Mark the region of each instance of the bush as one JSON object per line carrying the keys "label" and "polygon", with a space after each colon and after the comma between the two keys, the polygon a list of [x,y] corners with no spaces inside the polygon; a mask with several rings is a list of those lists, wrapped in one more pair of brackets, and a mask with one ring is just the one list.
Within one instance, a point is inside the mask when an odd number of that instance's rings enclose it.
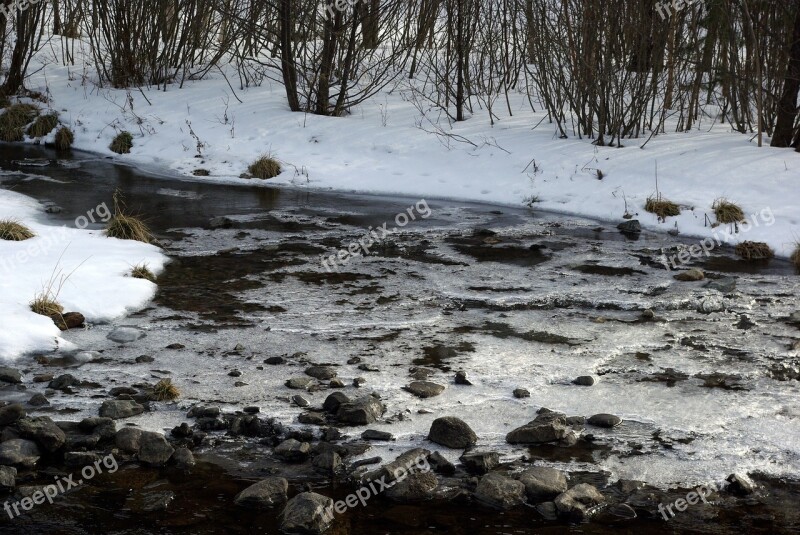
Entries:
{"label": "bush", "polygon": [[248,170],[251,175],[257,178],[264,179],[270,179],[279,175],[282,171],[280,163],[275,159],[267,155],[261,157],[249,166]]}
{"label": "bush", "polygon": [[745,220],[745,215],[742,209],[737,205],[728,201],[724,199],[719,199],[712,205],[717,221],[722,224],[731,224],[741,222]]}
{"label": "bush", "polygon": [[0,221],[0,239],[10,241],[23,241],[35,237],[35,234],[28,228],[15,220],[5,219]]}
{"label": "bush", "polygon": [[109,147],[111,151],[112,151],[118,154],[129,154],[133,145],[133,139],[132,134],[126,131],[122,131],[114,139]]}
{"label": "bush", "polygon": [[70,149],[74,141],[74,135],[72,131],[69,127],[63,126],[56,131],[55,140],[55,145],[56,149],[61,151],[65,151]]}
{"label": "bush", "polygon": [[153,388],[153,397],[158,401],[169,401],[177,399],[181,393],[168,377],[159,381]]}
{"label": "bush", "polygon": [[37,117],[39,110],[36,106],[29,104],[15,104],[6,108],[4,112],[0,115],[0,140],[8,142],[18,142],[24,140],[24,128]]}
{"label": "bush", "polygon": [[46,136],[58,125],[58,114],[55,112],[51,112],[37,117],[33,124],[27,129],[27,135],[33,138],[38,138]]}
{"label": "bush", "polygon": [[668,217],[673,216],[677,216],[681,213],[680,208],[677,204],[671,201],[664,199],[659,195],[655,197],[648,197],[645,207],[646,211],[657,215],[660,220],[664,220]]}

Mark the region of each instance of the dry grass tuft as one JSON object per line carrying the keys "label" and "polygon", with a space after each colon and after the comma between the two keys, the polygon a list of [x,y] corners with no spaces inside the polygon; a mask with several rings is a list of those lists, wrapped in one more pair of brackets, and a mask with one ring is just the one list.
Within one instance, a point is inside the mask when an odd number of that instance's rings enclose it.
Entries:
{"label": "dry grass tuft", "polygon": [[148,243],[153,243],[154,237],[145,223],[139,218],[124,213],[125,207],[120,197],[119,193],[114,193],[114,215],[108,224],[105,232],[108,237],[129,240],[133,240]]}
{"label": "dry grass tuft", "polygon": [[61,151],[65,151],[70,149],[74,141],[74,135],[72,131],[69,127],[63,126],[56,131],[55,140],[55,146],[57,150]]}
{"label": "dry grass tuft", "polygon": [[34,300],[30,304],[30,308],[34,313],[50,317],[53,315],[61,315],[65,312],[63,306],[59,304],[49,290],[45,290],[35,296]]}
{"label": "dry grass tuft", "polygon": [[10,219],[0,220],[0,239],[10,241],[23,241],[35,237],[35,234],[28,228],[17,221]]}
{"label": "dry grass tuft", "polygon": [[791,262],[799,269],[800,269],[800,243],[798,243],[793,253],[790,257]]}
{"label": "dry grass tuft", "polygon": [[645,210],[658,216],[659,219],[663,221],[668,217],[680,215],[681,211],[679,206],[674,202],[664,199],[660,195],[648,197],[646,203]]}
{"label": "dry grass tuft", "polygon": [[126,131],[122,131],[117,135],[109,146],[110,150],[118,154],[129,154],[133,145],[133,139],[132,134]]}
{"label": "dry grass tuft", "polygon": [[33,124],[27,128],[27,135],[33,138],[40,138],[46,136],[56,128],[58,124],[58,114],[55,112],[51,112],[37,117]]}
{"label": "dry grass tuft", "polygon": [[8,142],[18,142],[24,140],[24,128],[38,116],[39,110],[36,106],[29,104],[13,104],[5,109],[5,110],[0,116],[0,140]]}
{"label": "dry grass tuft", "polygon": [[270,156],[264,155],[249,166],[248,170],[251,175],[257,178],[264,179],[270,179],[279,175],[282,171],[280,163],[275,159]]}
{"label": "dry grass tuft", "polygon": [[717,222],[724,224],[732,224],[744,221],[745,219],[745,215],[742,209],[737,205],[723,198],[721,198],[714,202],[712,206],[713,210],[714,210]]}
{"label": "dry grass tuft", "polygon": [[180,395],[180,391],[172,382],[168,377],[159,381],[153,388],[153,396],[158,401],[171,401],[177,399]]}
{"label": "dry grass tuft", "polygon": [[131,273],[131,277],[141,279],[147,280],[154,283],[156,282],[156,277],[146,264],[140,264],[133,267]]}
{"label": "dry grass tuft", "polygon": [[757,260],[770,259],[774,257],[774,252],[766,243],[760,242],[745,241],[737,245],[735,249],[736,254],[746,260]]}

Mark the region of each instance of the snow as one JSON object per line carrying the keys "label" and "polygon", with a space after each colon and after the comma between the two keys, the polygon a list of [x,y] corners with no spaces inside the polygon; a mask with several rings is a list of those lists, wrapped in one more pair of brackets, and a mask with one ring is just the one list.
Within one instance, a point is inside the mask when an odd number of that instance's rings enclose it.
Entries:
{"label": "snow", "polygon": [[92,323],[110,321],[144,305],[154,294],[156,287],[153,283],[127,276],[134,264],[146,263],[155,273],[162,269],[166,258],[156,246],[135,242],[108,238],[99,230],[84,230],[46,223],[43,207],[29,197],[10,191],[0,189],[0,217],[14,219],[28,227],[37,235],[33,238],[20,242],[0,240],[0,314],[4,324],[0,334],[0,360],[9,360],[34,351],[48,351],[58,348],[69,348],[69,344],[59,336],[61,332],[50,318],[33,313],[29,307],[30,301],[47,287],[52,287],[58,302],[64,306],[66,312],[80,312]]}
{"label": "snow", "polygon": [[[422,119],[402,84],[374,97],[342,119],[289,112],[282,87],[274,82],[233,92],[227,80],[237,80],[234,69],[228,68],[227,79],[219,72],[199,81],[187,81],[183,88],[123,90],[96,87],[84,73],[95,72],[91,65],[59,66],[58,46],[41,52],[32,64],[42,68],[26,83],[30,89],[50,92],[53,107],[76,132],[75,147],[113,156],[108,147],[117,131],[128,130],[134,134],[133,153],[118,157],[123,161],[173,170],[195,180],[248,184],[254,181],[238,178],[261,154],[272,154],[284,163],[283,175],[264,184],[274,185],[472,201],[518,206],[534,198],[538,209],[620,222],[626,208],[648,229],[665,231],[677,228],[682,235],[703,238],[714,234],[705,216],[714,221],[712,203],[722,197],[740,204],[755,228],[730,236],[731,245],[746,240],[767,242],[779,256],[790,256],[800,236],[800,187],[800,155],[788,149],[758,148],[750,136],[730,132],[730,127],[703,116],[691,133],[670,132],[647,139],[628,140],[626,148],[596,147],[589,140],[558,139],[542,112],[532,112],[525,96],[511,94],[512,117],[503,106],[494,110],[500,117],[492,127],[485,112],[478,110],[467,122],[442,126],[443,131],[471,141],[472,145],[432,133],[433,127]],[[662,223],[642,209],[648,197],[657,193],[685,207],[682,215]],[[211,170],[211,177],[192,177],[196,168]],[[192,129],[202,145],[199,158]],[[773,216],[765,225],[764,212]],[[603,171],[599,181],[596,169]]]}

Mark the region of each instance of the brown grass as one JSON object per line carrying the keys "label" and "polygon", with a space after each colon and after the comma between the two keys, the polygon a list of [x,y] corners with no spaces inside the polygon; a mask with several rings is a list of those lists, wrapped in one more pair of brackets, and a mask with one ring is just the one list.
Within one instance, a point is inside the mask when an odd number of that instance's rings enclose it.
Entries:
{"label": "brown grass", "polygon": [[791,262],[798,268],[800,269],[800,243],[798,243],[793,253],[790,257]]}
{"label": "brown grass", "polygon": [[34,313],[46,316],[59,315],[64,314],[64,308],[53,297],[50,291],[45,290],[36,296],[30,304],[30,308]]}
{"label": "brown grass", "polygon": [[33,138],[40,138],[46,136],[56,128],[58,124],[58,114],[55,112],[51,112],[37,117],[33,124],[30,125],[27,130],[27,135]]}
{"label": "brown grass", "polygon": [[766,243],[760,242],[745,241],[736,246],[735,251],[737,255],[746,260],[757,260],[770,259],[774,257],[774,252]]}
{"label": "brown grass", "polygon": [[741,222],[745,220],[745,215],[742,209],[737,205],[723,198],[721,198],[714,202],[712,206],[713,210],[714,210],[717,222],[724,224],[731,224]]}
{"label": "brown grass", "polygon": [[0,116],[0,140],[8,142],[18,142],[24,140],[24,128],[37,117],[39,110],[36,106],[29,104],[13,104],[5,109],[5,110]]}
{"label": "brown grass", "polygon": [[0,239],[10,241],[23,241],[35,237],[35,234],[28,228],[17,221],[10,219],[0,220]]}
{"label": "brown grass", "polygon": [[133,267],[131,273],[131,277],[141,279],[147,280],[154,283],[156,282],[156,276],[149,269],[146,264],[140,264]]}
{"label": "brown grass", "polygon": [[681,211],[679,206],[674,202],[664,199],[660,195],[648,197],[646,203],[645,210],[658,216],[660,220],[664,220],[668,217],[680,215]]}
{"label": "brown grass", "polygon": [[270,179],[279,175],[282,171],[280,163],[277,160],[270,156],[264,155],[249,166],[248,170],[251,175],[257,178],[264,179]]}
{"label": "brown grass", "polygon": [[180,395],[180,391],[172,382],[168,377],[159,381],[153,388],[153,396],[158,401],[171,401],[177,399]]}
{"label": "brown grass", "polygon": [[129,240],[133,240],[148,243],[153,243],[154,238],[147,225],[139,218],[126,214],[124,204],[118,192],[114,194],[114,215],[108,224],[105,232],[108,237]]}
{"label": "brown grass", "polygon": [[74,135],[71,129],[67,126],[63,126],[56,131],[55,140],[55,145],[56,149],[61,151],[65,151],[70,149],[74,141]]}
{"label": "brown grass", "polygon": [[109,146],[110,150],[118,154],[129,154],[133,145],[133,139],[132,134],[126,131],[122,131],[117,135]]}

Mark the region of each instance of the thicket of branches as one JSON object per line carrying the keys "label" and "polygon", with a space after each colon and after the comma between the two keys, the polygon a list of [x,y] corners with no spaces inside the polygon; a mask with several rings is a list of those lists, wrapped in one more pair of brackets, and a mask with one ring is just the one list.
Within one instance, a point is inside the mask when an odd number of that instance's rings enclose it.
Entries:
{"label": "thicket of branches", "polygon": [[91,49],[98,84],[116,87],[156,86],[164,89],[233,64],[240,87],[257,86],[267,79],[282,82],[290,110],[339,117],[393,83],[403,81],[421,111],[434,110],[449,121],[464,121],[483,113],[492,123],[500,117],[498,106],[511,115],[511,93],[523,93],[536,111],[544,111],[559,136],[588,138],[601,145],[622,146],[630,139],[648,138],[672,127],[682,132],[721,121],[740,133],[771,137],[773,146],[800,148],[797,95],[800,88],[800,0],[706,0],[677,9],[670,1],[645,0],[412,0],[271,0],[44,0],[19,13],[12,0],[0,0],[13,14],[7,17],[0,13],[0,50],[3,60],[5,95],[21,91],[32,57],[48,34],[64,40],[67,49],[74,38],[82,39]]}

